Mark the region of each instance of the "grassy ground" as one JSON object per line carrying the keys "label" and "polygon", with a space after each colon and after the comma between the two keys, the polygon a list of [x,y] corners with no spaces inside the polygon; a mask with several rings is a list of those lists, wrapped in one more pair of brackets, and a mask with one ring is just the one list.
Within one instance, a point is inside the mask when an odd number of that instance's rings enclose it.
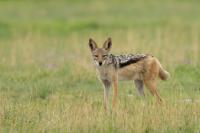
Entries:
{"label": "grassy ground", "polygon": [[[200,31],[200,2],[197,0],[177,0],[155,1],[151,0],[147,1],[141,0],[135,1],[129,0],[121,1],[117,0],[105,1],[78,0],[70,1],[38,1],[20,0],[18,1],[0,1],[0,132],[22,133],[31,132],[115,132],[142,132],[149,133],[153,132],[162,133],[174,132],[199,133],[200,129]],[[116,54],[127,53],[149,53],[157,57],[163,65],[171,74],[171,80],[159,83],[158,90],[165,101],[164,105],[160,106],[155,103],[155,99],[145,90],[148,101],[144,106],[144,101],[136,94],[134,86],[132,82],[120,82],[120,86],[118,102],[115,111],[104,112],[102,105],[103,90],[101,84],[96,78],[95,71],[88,46],[88,38],[92,37],[101,45],[108,36],[111,36],[113,40],[113,46],[112,53]]]}

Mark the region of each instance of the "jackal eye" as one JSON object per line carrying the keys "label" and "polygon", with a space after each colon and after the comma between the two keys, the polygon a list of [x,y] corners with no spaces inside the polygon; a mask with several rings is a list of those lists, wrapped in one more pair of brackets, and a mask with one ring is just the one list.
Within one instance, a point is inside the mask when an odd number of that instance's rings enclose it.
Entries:
{"label": "jackal eye", "polygon": [[103,55],[103,58],[107,57],[107,55]]}
{"label": "jackal eye", "polygon": [[97,58],[99,56],[97,55],[93,55]]}

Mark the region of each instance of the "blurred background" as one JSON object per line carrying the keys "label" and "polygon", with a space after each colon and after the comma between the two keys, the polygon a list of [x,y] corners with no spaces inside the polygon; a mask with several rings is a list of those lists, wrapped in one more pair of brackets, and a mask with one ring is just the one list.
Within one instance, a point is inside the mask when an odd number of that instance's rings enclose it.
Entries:
{"label": "blurred background", "polygon": [[[159,83],[159,91],[166,101],[172,101],[180,99],[199,99],[200,89],[200,0],[115,0],[45,0],[41,1],[37,0],[1,0],[0,3],[0,99],[0,111],[3,117],[7,112],[7,116],[1,119],[3,131],[16,128],[30,130],[33,125],[28,125],[26,128],[22,125],[28,120],[35,122],[35,128],[40,120],[21,114],[21,108],[27,112],[24,114],[31,114],[31,109],[36,116],[38,112],[32,105],[38,105],[38,109],[43,109],[44,115],[46,104],[50,109],[61,110],[62,106],[54,107],[50,102],[54,101],[56,105],[68,106],[69,102],[73,106],[82,103],[84,99],[90,101],[92,106],[97,104],[101,108],[102,91],[100,82],[97,80],[90,51],[88,45],[88,39],[92,38],[101,46],[108,37],[112,37],[113,45],[111,52],[114,54],[141,53],[147,53],[153,55],[159,59],[164,68],[170,72],[172,76],[171,81]],[[132,82],[128,83],[120,83],[120,96],[121,101],[126,101],[126,95],[134,95],[133,101],[138,100]],[[12,120],[17,121],[18,125],[12,125]],[[25,120],[18,121],[19,118],[25,118]],[[79,127],[75,123],[70,126]],[[63,113],[57,118],[62,118]],[[39,126],[38,131],[43,130]],[[51,127],[46,128],[51,130]]]}

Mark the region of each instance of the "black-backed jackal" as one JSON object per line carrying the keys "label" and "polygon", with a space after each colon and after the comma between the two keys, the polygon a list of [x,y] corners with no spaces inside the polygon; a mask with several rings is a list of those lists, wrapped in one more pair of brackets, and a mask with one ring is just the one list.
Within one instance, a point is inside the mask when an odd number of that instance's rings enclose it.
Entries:
{"label": "black-backed jackal", "polygon": [[117,56],[109,53],[111,48],[112,44],[111,38],[109,38],[104,42],[103,47],[99,48],[95,41],[91,39],[89,39],[89,47],[91,50],[93,59],[94,59],[95,66],[97,70],[97,74],[104,86],[104,108],[107,109],[108,107],[108,103],[109,89],[113,83],[113,99],[112,106],[114,107],[116,103],[116,99],[118,94],[118,80],[133,80],[138,91],[141,96],[145,96],[143,88],[144,84],[157,99],[159,103],[163,102],[157,91],[156,84],[157,77],[159,77],[163,80],[167,80],[170,76],[168,72],[164,70],[159,61],[154,57],[150,55],[143,54],[139,54],[133,55],[134,54],[125,55],[121,55]]}

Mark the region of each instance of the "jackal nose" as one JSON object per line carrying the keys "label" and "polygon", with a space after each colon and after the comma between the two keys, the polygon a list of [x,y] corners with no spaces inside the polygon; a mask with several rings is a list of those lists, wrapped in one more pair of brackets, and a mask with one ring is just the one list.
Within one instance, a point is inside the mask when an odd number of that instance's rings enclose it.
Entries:
{"label": "jackal nose", "polygon": [[100,67],[102,64],[102,62],[99,62]]}

